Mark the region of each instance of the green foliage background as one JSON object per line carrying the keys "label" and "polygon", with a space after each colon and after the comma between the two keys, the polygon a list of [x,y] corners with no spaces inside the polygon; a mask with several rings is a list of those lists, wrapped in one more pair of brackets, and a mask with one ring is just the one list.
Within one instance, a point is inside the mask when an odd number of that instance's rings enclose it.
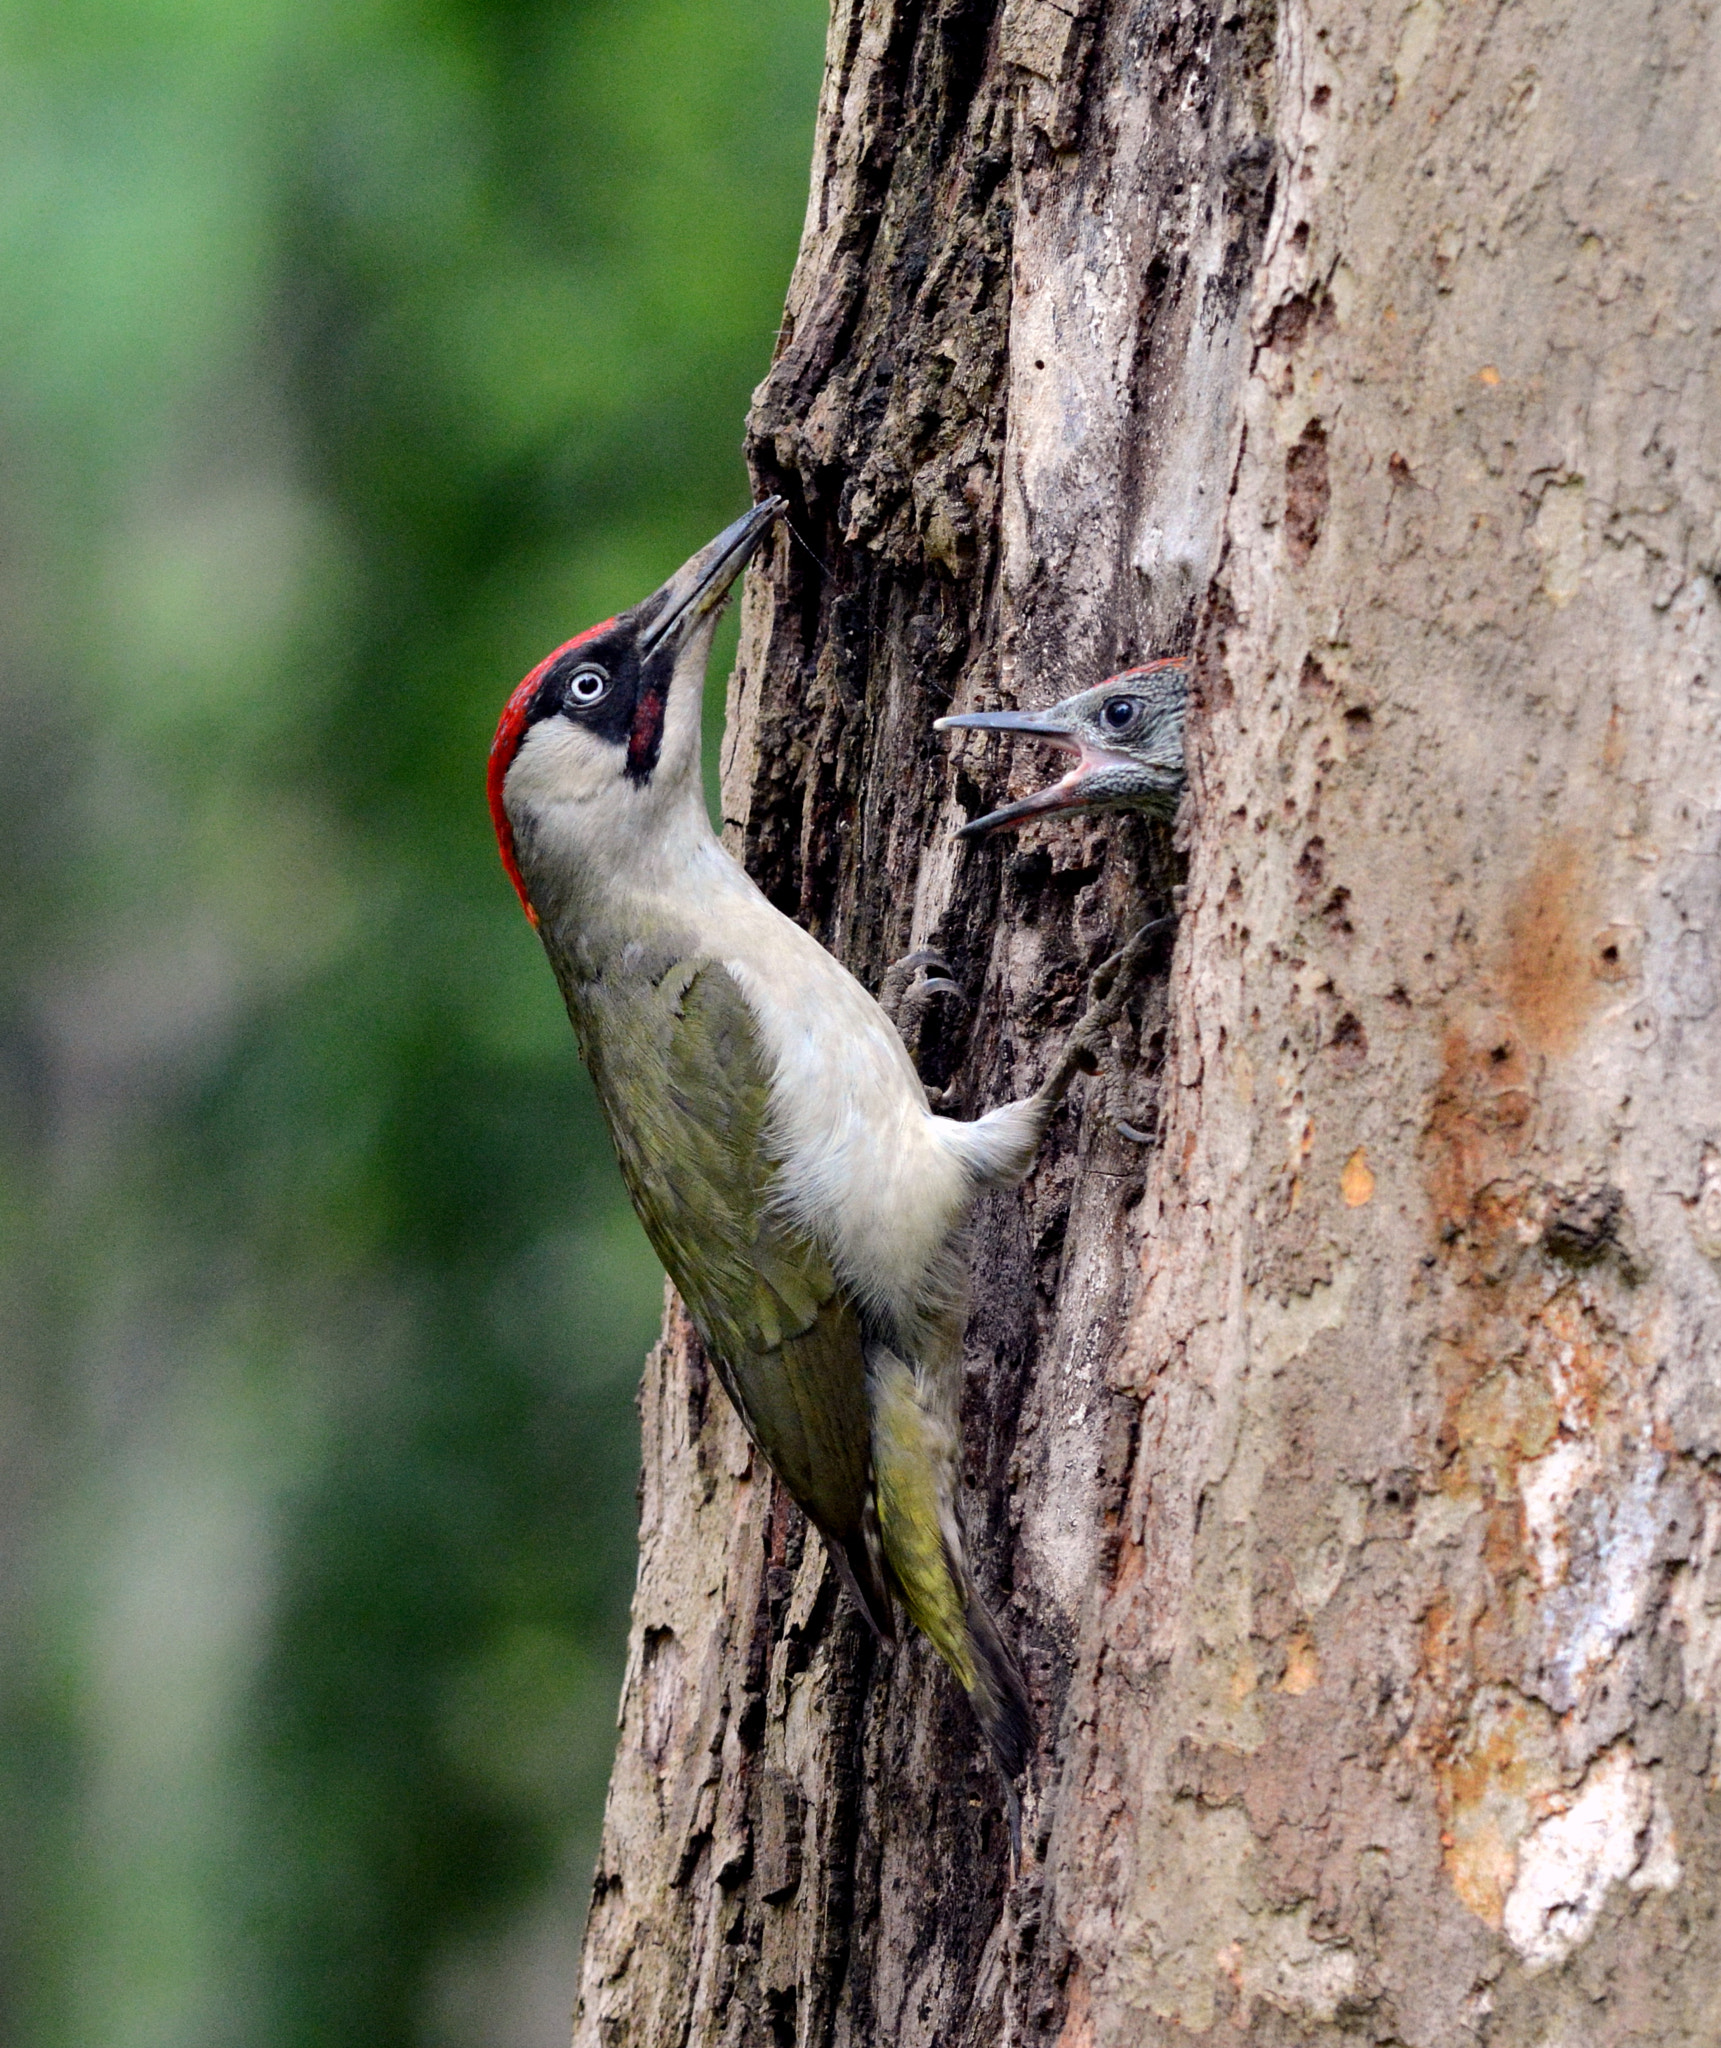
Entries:
{"label": "green foliage background", "polygon": [[28,0],[0,12],[0,946],[0,2039],[34,2048],[453,2048],[561,2041],[610,1747],[632,1563],[636,1369],[655,1328],[661,1280],[626,1207],[546,967],[498,868],[482,797],[484,750],[507,688],[549,645],[640,595],[746,502],[739,444],[747,393],[766,368],[802,211],[825,17],[818,0]]}

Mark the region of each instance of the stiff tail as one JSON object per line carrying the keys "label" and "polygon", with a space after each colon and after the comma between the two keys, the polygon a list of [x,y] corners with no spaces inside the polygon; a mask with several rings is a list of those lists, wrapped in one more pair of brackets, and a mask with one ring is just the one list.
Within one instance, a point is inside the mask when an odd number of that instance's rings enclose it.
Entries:
{"label": "stiff tail", "polygon": [[908,1612],[963,1686],[1001,1769],[1010,1781],[1022,1774],[1030,1744],[1029,1701],[1021,1670],[969,1576],[955,1511],[956,1442],[953,1425],[937,1408],[913,1371],[889,1349],[877,1344],[868,1349],[875,1482],[880,1536],[886,1561]]}
{"label": "stiff tail", "polygon": [[866,1522],[861,1537],[845,1539],[825,1535],[826,1548],[839,1577],[881,1644],[895,1646],[896,1628],[876,1521],[869,1501]]}

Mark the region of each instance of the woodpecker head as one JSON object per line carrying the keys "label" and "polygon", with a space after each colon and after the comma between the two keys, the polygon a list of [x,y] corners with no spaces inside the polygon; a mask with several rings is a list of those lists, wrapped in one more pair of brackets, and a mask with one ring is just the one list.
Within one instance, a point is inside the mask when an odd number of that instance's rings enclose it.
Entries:
{"label": "woodpecker head", "polygon": [[550,653],[515,689],[503,711],[489,757],[489,800],[503,861],[533,925],[585,879],[634,865],[691,801],[703,820],[700,745],[703,682],[717,617],[732,585],[785,506],[773,496],[743,515],[689,560],[656,592],[624,614],[589,629]]}
{"label": "woodpecker head", "polygon": [[1056,783],[960,827],[957,837],[972,838],[1040,816],[1126,807],[1139,808],[1163,817],[1173,815],[1184,784],[1183,729],[1188,697],[1189,660],[1179,655],[1127,671],[1037,713],[1005,711],[948,716],[935,721],[935,729],[1021,733],[1076,755],[1076,762]]}

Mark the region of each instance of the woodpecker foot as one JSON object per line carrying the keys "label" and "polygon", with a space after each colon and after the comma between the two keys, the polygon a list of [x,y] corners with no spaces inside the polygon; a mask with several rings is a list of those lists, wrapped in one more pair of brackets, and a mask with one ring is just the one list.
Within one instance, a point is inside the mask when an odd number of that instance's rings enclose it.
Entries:
{"label": "woodpecker foot", "polygon": [[909,1042],[928,1003],[936,996],[952,995],[965,1000],[964,992],[953,977],[953,970],[942,954],[931,948],[917,948],[887,968],[881,980],[877,1001],[905,1041]]}
{"label": "woodpecker foot", "polygon": [[[1145,965],[1154,941],[1176,925],[1175,915],[1158,918],[1138,930],[1126,944],[1104,961],[1091,978],[1089,1008],[1072,1032],[1063,1053],[1039,1094],[1051,1106],[1058,1104],[1078,1073],[1094,1074],[1099,1072],[1114,1030]],[[1151,1142],[1145,1134],[1129,1127],[1124,1133],[1135,1142]]]}

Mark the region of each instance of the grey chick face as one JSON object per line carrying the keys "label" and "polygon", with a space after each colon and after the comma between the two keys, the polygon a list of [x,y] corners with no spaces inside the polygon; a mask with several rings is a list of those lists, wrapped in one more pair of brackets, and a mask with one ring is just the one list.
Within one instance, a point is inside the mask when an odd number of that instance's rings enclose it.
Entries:
{"label": "grey chick face", "polygon": [[1035,738],[1076,756],[1075,763],[1057,782],[960,827],[957,837],[974,838],[1041,816],[1134,807],[1168,819],[1175,811],[1184,783],[1183,731],[1189,692],[1189,658],[1177,655],[1124,672],[1036,713],[1007,711],[953,715],[935,720],[935,729],[1015,733]]}

